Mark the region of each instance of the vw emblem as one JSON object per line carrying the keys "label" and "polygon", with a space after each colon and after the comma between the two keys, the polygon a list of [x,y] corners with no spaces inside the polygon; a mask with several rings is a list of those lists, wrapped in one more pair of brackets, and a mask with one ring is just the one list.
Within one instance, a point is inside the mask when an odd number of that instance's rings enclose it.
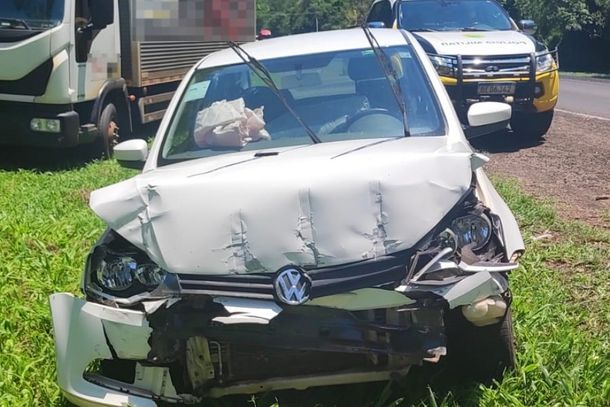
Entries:
{"label": "vw emblem", "polygon": [[281,302],[290,305],[300,305],[308,301],[310,297],[312,283],[308,276],[306,276],[304,272],[295,267],[290,266],[279,271],[274,281],[274,285],[277,297]]}

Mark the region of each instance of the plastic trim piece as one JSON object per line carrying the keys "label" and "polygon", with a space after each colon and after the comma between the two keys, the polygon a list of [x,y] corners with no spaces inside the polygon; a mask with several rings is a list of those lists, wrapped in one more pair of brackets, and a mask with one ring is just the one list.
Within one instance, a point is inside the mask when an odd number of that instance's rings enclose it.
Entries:
{"label": "plastic trim piece", "polygon": [[121,334],[114,339],[120,341],[127,353],[139,353],[146,352],[150,329],[143,313],[127,310],[116,309],[86,302],[69,294],[55,294],[50,297],[56,351],[58,383],[66,398],[79,406],[91,406],[122,407],[127,405],[141,407],[155,407],[156,403],[150,400],[109,390],[86,381],[82,376],[89,364],[98,359],[112,359],[113,355],[107,341],[104,324],[119,325],[122,331],[131,333],[123,338]]}
{"label": "plastic trim piece", "polygon": [[0,80],[0,94],[22,95],[33,96],[41,96],[45,93],[53,68],[53,59],[50,58],[21,79],[11,81],[7,80]]}

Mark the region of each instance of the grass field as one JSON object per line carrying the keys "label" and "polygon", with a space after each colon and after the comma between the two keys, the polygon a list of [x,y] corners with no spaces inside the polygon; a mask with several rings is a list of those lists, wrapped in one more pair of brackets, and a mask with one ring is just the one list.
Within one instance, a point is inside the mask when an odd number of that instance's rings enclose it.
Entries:
{"label": "grass field", "polygon": [[[437,379],[433,369],[414,369],[408,380],[385,387],[356,386],[305,396],[301,400],[318,397],[320,407],[334,405],[337,400],[352,400],[351,405],[403,406],[452,406],[456,405],[513,406],[610,406],[610,235],[609,231],[559,220],[550,206],[525,196],[513,182],[496,178],[498,188],[516,213],[522,225],[529,251],[522,261],[523,267],[513,274],[514,311],[518,348],[518,370],[493,388],[470,384],[454,388]],[[134,172],[121,169],[113,162],[96,162],[80,168],[51,172],[19,171],[0,171],[0,406],[54,406],[65,405],[55,384],[54,355],[48,296],[55,291],[78,292],[81,270],[86,254],[103,229],[103,225],[87,208],[89,191],[131,176]],[[252,401],[251,405],[268,406],[275,403],[274,397],[263,397]]]}

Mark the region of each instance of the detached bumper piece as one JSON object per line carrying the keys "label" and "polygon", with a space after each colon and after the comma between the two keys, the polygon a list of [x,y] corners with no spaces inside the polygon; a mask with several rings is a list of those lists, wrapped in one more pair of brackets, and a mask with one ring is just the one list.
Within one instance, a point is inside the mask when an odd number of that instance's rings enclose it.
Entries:
{"label": "detached bumper piece", "polygon": [[271,301],[222,298],[186,298],[174,304],[169,301],[162,304],[149,313],[113,308],[86,302],[67,294],[58,294],[50,297],[56,341],[59,385],[67,398],[78,405],[93,406],[154,406],[157,401],[193,403],[205,398],[287,389],[303,389],[315,386],[388,380],[407,373],[409,366],[436,359],[445,349],[442,301],[430,300],[425,304],[411,303],[390,308],[356,311],[307,305],[281,308]]}

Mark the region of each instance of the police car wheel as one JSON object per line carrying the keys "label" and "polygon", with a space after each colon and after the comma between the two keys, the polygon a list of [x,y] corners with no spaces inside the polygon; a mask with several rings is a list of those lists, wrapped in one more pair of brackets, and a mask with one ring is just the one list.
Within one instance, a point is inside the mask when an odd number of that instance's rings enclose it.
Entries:
{"label": "police car wheel", "polygon": [[547,133],[553,121],[554,111],[550,109],[550,111],[535,113],[527,113],[515,112],[511,120],[511,128],[517,136],[534,139],[540,139]]}

